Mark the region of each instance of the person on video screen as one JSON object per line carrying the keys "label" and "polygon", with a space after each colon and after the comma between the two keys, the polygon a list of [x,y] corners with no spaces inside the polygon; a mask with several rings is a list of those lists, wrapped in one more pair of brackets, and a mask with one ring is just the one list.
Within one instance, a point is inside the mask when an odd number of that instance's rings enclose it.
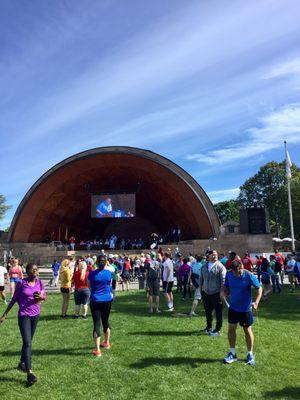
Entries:
{"label": "person on video screen", "polygon": [[106,198],[100,202],[96,208],[96,216],[99,218],[107,217],[111,217],[112,215],[112,202],[111,198]]}

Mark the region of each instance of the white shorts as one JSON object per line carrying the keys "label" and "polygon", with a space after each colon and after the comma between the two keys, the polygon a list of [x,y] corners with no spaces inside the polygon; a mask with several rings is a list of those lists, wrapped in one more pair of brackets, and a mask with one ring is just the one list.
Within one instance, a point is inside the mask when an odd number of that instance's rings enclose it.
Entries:
{"label": "white shorts", "polygon": [[201,300],[202,297],[201,296],[200,288],[196,288],[194,294],[194,300]]}

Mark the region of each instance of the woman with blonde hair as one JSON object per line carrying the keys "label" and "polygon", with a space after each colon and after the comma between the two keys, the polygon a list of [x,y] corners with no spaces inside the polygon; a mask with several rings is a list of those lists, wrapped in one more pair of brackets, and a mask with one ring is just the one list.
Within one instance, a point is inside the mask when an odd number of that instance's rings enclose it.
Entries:
{"label": "woman with blonde hair", "polygon": [[78,319],[79,317],[81,306],[83,311],[82,316],[83,319],[87,319],[88,306],[90,295],[90,290],[87,283],[89,272],[86,262],[82,260],[78,260],[76,269],[73,276],[72,281],[74,282],[75,290],[74,294],[75,306],[74,319]]}
{"label": "woman with blonde hair", "polygon": [[64,259],[61,264],[59,279],[61,283],[61,288],[60,290],[62,294],[63,299],[62,308],[61,318],[66,318],[67,316],[67,312],[70,298],[71,290],[71,285],[72,279],[71,272],[69,264],[70,264],[70,260],[66,259]]}
{"label": "woman with blonde hair", "polygon": [[12,261],[12,265],[10,269],[9,270],[10,290],[11,296],[13,297],[16,285],[17,285],[17,283],[23,279],[23,272],[22,268],[19,264],[19,260],[16,258],[15,257]]}

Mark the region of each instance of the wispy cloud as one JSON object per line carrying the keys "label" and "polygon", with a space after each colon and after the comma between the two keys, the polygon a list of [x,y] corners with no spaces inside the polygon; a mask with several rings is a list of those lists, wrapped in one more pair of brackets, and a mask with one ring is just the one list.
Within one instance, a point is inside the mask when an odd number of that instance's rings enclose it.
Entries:
{"label": "wispy cloud", "polygon": [[277,149],[283,146],[283,141],[286,140],[291,144],[300,143],[300,103],[288,105],[261,118],[260,123],[260,127],[250,129],[245,132],[245,139],[238,143],[215,150],[209,151],[205,154],[198,153],[188,155],[186,160],[191,160],[212,166],[215,165],[229,165],[242,160],[247,160],[252,157],[256,157],[275,149]]}
{"label": "wispy cloud", "polygon": [[239,188],[230,188],[232,189],[227,189],[211,191],[208,192],[208,195],[213,203],[215,203],[227,200],[235,199],[239,194]]}
{"label": "wispy cloud", "polygon": [[300,76],[300,57],[297,57],[290,60],[277,64],[273,67],[272,67],[270,71],[264,75],[264,79],[269,79],[288,76],[290,75],[295,76]]}

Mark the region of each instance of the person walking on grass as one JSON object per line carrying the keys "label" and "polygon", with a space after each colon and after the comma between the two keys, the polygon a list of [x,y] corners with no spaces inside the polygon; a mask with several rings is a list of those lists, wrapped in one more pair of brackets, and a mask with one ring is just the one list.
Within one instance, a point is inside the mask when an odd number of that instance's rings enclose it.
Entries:
{"label": "person walking on grass", "polygon": [[194,299],[192,305],[191,310],[189,314],[191,316],[197,316],[196,312],[195,311],[198,305],[198,303],[201,299],[201,295],[199,283],[200,283],[200,273],[202,266],[202,256],[197,255],[196,258],[196,262],[192,263],[191,266],[190,275],[190,279],[195,289],[194,294]]}
{"label": "person walking on grass", "polygon": [[[253,314],[252,309],[257,310],[262,294],[262,288],[256,276],[248,271],[244,270],[241,258],[237,257],[231,264],[231,271],[227,272],[221,296],[224,297],[229,297],[228,324],[228,337],[230,349],[229,353],[224,359],[224,363],[230,364],[238,360],[235,349],[237,324],[239,323],[244,330],[247,349],[246,364],[249,365],[255,365],[255,361],[253,353],[254,337],[251,327],[253,323]],[[257,291],[257,295],[254,303],[252,303],[251,292],[251,287],[254,287]]]}
{"label": "person walking on grass", "polygon": [[166,251],[165,256],[165,260],[163,263],[163,289],[164,293],[167,303],[168,311],[174,311],[173,295],[172,290],[174,282],[174,265],[172,260],[171,259],[171,253]]}
{"label": "person walking on grass", "polygon": [[19,260],[17,258],[13,258],[12,261],[12,265],[10,269],[9,268],[10,286],[10,292],[12,297],[14,294],[15,289],[16,285],[19,281],[23,279],[23,272],[22,268],[19,264]]}
{"label": "person walking on grass", "polygon": [[61,264],[60,272],[59,277],[61,283],[61,287],[60,292],[61,290],[63,300],[62,305],[61,314],[61,318],[66,318],[68,309],[71,291],[71,286],[72,278],[71,271],[69,266],[70,262],[70,260],[66,259],[64,259]]}
{"label": "person walking on grass", "polygon": [[74,295],[75,306],[74,319],[79,319],[80,310],[82,307],[82,318],[87,319],[88,304],[90,296],[90,290],[88,287],[87,279],[88,281],[89,272],[87,269],[87,264],[84,260],[79,260],[75,271],[73,275],[72,280],[74,283],[75,288]]}
{"label": "person walking on grass", "polygon": [[161,272],[160,269],[160,264],[157,260],[155,251],[150,253],[151,260],[147,263],[146,268],[146,279],[147,289],[149,296],[148,295],[149,305],[149,313],[152,314],[153,312],[153,307],[155,304],[156,313],[161,313],[159,306],[160,279]]}
{"label": "person walking on grass", "polygon": [[5,304],[7,304],[6,297],[5,287],[5,283],[9,284],[8,273],[7,268],[3,266],[0,266],[0,294],[2,299]]}
{"label": "person walking on grass", "polygon": [[[99,255],[97,259],[97,269],[90,272],[88,279],[88,285],[91,291],[90,302],[90,307],[93,320],[93,336],[95,344],[95,348],[92,352],[94,356],[99,357],[102,355],[100,347],[108,349],[110,348],[110,330],[109,319],[112,300],[113,302],[113,294],[111,285],[112,277],[112,272],[105,268],[107,264],[107,259],[105,255]],[[100,332],[101,321],[103,326],[104,338],[102,345],[100,345],[100,341],[101,337]]]}
{"label": "person walking on grass", "polygon": [[32,370],[31,359],[32,355],[31,352],[32,342],[39,318],[41,308],[40,303],[46,299],[46,294],[43,283],[38,277],[38,267],[34,264],[28,264],[26,268],[27,278],[24,279],[18,282],[13,296],[3,315],[0,319],[0,323],[4,322],[9,312],[16,302],[19,304],[18,319],[18,323],[23,343],[21,354],[21,358],[18,367],[19,370],[27,373],[27,385],[29,386],[37,382],[37,378]]}
{"label": "person walking on grass", "polygon": [[292,254],[288,254],[287,257],[286,271],[288,275],[288,279],[290,284],[290,291],[293,292],[295,291],[295,270],[296,262],[294,257]]}
{"label": "person walking on grass", "polygon": [[[223,303],[220,294],[223,285],[225,281],[226,269],[222,263],[218,259],[218,253],[214,250],[208,250],[208,260],[202,267],[200,271],[200,286],[206,318],[206,327],[200,331],[202,333],[209,334],[212,336],[220,336],[223,320]],[[216,328],[212,331],[213,311],[215,311],[216,317]]]}

